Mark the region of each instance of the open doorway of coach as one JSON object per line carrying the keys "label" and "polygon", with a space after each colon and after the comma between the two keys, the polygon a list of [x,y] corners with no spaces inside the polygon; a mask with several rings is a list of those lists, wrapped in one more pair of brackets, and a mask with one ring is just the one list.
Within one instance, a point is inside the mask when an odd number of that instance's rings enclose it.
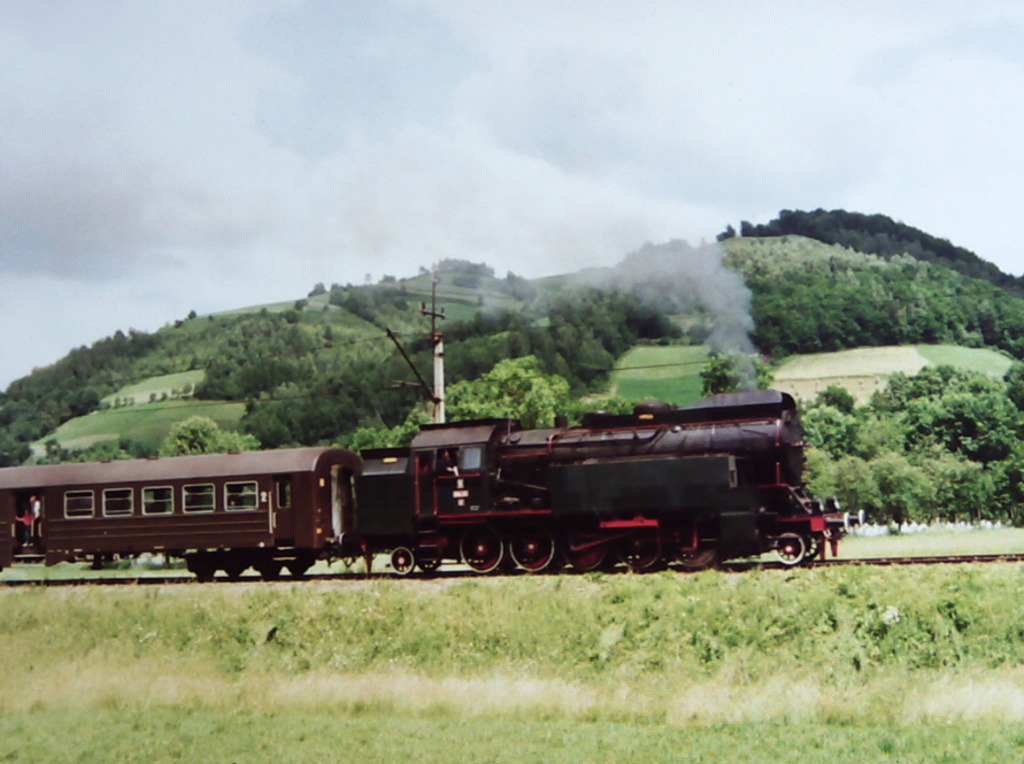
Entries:
{"label": "open doorway of coach", "polygon": [[11,489],[0,493],[0,513],[6,533],[10,540],[12,553],[17,556],[24,555],[37,555],[43,552],[43,531],[45,497],[42,489]]}

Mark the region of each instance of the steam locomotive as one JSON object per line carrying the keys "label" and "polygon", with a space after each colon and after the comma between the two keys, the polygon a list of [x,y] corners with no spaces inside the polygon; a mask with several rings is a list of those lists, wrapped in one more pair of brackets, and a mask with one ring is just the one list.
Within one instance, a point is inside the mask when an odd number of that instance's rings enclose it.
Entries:
{"label": "steam locomotive", "polygon": [[[200,580],[210,579],[220,570],[232,579],[251,567],[270,580],[285,570],[299,577],[317,560],[362,555],[369,566],[377,554],[388,554],[395,574],[436,570],[441,564],[462,563],[478,573],[515,569],[538,573],[565,564],[583,572],[620,564],[636,572],[672,565],[691,571],[773,550],[787,566],[808,562],[834,548],[851,519],[804,493],[803,435],[792,396],[774,390],[716,395],[680,409],[656,401],[638,405],[632,414],[587,413],[579,425],[523,430],[515,420],[495,419],[424,426],[409,448],[369,450],[359,456],[345,449],[317,448],[104,463],[22,467],[0,470],[0,521],[12,531],[0,539],[0,567],[20,555],[40,555],[49,565],[63,560],[157,552],[182,557]],[[24,534],[33,497],[43,511]]]}

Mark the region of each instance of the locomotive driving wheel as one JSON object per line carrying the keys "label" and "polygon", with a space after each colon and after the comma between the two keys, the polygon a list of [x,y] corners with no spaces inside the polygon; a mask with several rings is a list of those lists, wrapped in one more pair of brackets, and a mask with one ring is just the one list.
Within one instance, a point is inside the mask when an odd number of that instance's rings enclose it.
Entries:
{"label": "locomotive driving wheel", "polygon": [[777,539],[776,553],[781,563],[787,566],[795,566],[801,563],[805,559],[806,553],[806,546],[803,538],[797,534],[793,533],[784,533]]}
{"label": "locomotive driving wheel", "polygon": [[680,566],[684,570],[693,572],[706,570],[715,566],[718,560],[717,550],[712,546],[699,546],[695,549],[689,550],[680,550],[677,558]]}
{"label": "locomotive driving wheel", "polygon": [[460,544],[460,554],[467,565],[478,573],[489,573],[498,568],[504,558],[504,545],[498,533],[490,526],[484,525],[479,527],[469,529],[463,534]]}
{"label": "locomotive driving wheel", "polygon": [[656,534],[638,533],[621,540],[618,545],[618,550],[620,558],[632,572],[641,572],[653,568],[661,558],[661,543],[659,538]]}
{"label": "locomotive driving wheel", "polygon": [[520,568],[528,572],[539,572],[547,569],[555,558],[556,550],[556,542],[554,536],[548,528],[539,524],[533,524],[515,532],[510,541],[509,550],[513,561]]}
{"label": "locomotive driving wheel", "polygon": [[608,554],[608,544],[604,541],[571,536],[565,546],[565,555],[570,566],[575,570],[581,572],[589,572],[599,569],[605,561]]}

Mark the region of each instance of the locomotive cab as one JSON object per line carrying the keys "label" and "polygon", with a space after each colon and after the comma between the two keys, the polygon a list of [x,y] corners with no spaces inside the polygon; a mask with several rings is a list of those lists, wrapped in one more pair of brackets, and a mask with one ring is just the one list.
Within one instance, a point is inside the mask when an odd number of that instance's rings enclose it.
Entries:
{"label": "locomotive cab", "polygon": [[479,420],[448,425],[428,425],[414,438],[411,449],[416,475],[416,514],[420,517],[441,517],[486,512],[491,509],[495,475],[496,445],[502,436],[519,427],[518,423],[511,420]]}
{"label": "locomotive cab", "polygon": [[501,541],[492,539],[488,523],[493,516],[498,442],[503,436],[520,426],[512,420],[478,420],[451,424],[426,425],[407,449],[379,449],[363,451],[364,470],[357,482],[356,535],[361,539],[365,556],[374,551],[391,550],[391,565],[394,572],[403,575],[417,567],[434,571],[443,559],[458,560],[473,556],[473,550],[494,540],[499,548],[492,564],[488,546],[486,569],[495,568],[502,558]]}

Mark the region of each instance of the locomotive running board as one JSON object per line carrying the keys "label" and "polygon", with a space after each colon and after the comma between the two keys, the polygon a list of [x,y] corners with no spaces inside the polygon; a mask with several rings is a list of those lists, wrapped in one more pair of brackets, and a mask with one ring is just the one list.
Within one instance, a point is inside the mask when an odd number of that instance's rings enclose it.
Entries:
{"label": "locomotive running board", "polygon": [[639,528],[657,528],[660,524],[659,520],[639,517],[627,520],[614,520],[600,521],[599,526],[602,529]]}

